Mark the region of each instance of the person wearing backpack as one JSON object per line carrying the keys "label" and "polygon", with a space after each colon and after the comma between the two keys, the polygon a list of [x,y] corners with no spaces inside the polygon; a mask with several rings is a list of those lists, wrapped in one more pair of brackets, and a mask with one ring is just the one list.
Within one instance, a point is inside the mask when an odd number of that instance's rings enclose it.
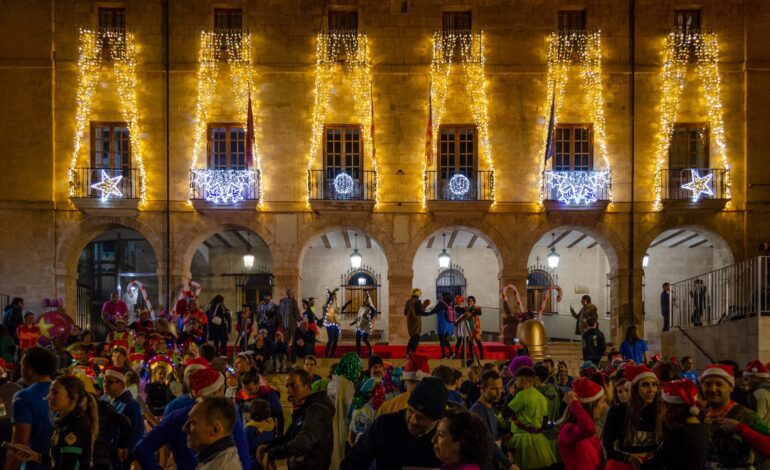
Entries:
{"label": "person wearing backpack", "polygon": [[587,323],[588,329],[582,334],[583,356],[584,361],[590,361],[598,366],[606,350],[606,342],[604,334],[598,327],[598,322],[596,318],[589,318]]}

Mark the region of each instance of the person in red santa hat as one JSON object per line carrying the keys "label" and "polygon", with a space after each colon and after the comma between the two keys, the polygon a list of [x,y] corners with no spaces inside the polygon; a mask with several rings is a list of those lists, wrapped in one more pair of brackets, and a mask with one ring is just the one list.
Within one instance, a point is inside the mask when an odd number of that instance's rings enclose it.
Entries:
{"label": "person in red santa hat", "polygon": [[406,362],[403,367],[403,371],[402,380],[405,385],[405,392],[402,393],[384,402],[377,412],[377,416],[398,412],[408,407],[408,400],[413,390],[423,377],[431,377],[431,370],[428,362],[429,358],[425,355],[414,353],[410,353]]}
{"label": "person in red santa hat", "polygon": [[770,436],[767,424],[753,411],[738,404],[730,398],[735,386],[734,370],[730,365],[720,364],[713,364],[706,367],[700,378],[701,392],[708,405],[703,421],[706,426],[709,442],[709,451],[707,459],[707,468],[753,468],[755,461],[755,451],[763,453],[768,449],[763,449],[761,442],[750,438],[748,431],[752,430],[761,435]]}
{"label": "person in red santa hat", "polygon": [[663,402],[662,417],[662,424],[664,428],[664,435],[663,440],[653,457],[643,463],[642,469],[658,469],[699,470],[704,469],[708,452],[708,437],[705,426],[699,422],[698,416],[702,412],[697,403],[698,387],[688,379],[674,381],[664,383],[661,397]]}
{"label": "person in red santa hat", "polygon": [[564,422],[559,430],[558,441],[559,451],[566,470],[593,470],[602,468],[603,458],[602,448],[597,433],[595,422],[601,419],[602,413],[606,406],[603,387],[590,379],[581,378],[573,381],[573,389],[565,395],[564,400],[568,407]]}
{"label": "person in red santa hat", "polygon": [[[104,367],[103,380],[104,393],[102,399],[112,404],[118,412],[128,418],[131,422],[134,433],[131,443],[131,447],[144,435],[144,420],[140,405],[133,397],[126,385],[127,378],[125,369],[115,366],[109,365]],[[130,455],[127,461],[131,461]]]}
{"label": "person in red santa hat", "polygon": [[631,385],[630,397],[626,403],[614,405],[609,411],[606,421],[602,438],[602,442],[608,458],[607,470],[629,470],[641,464],[657,447],[661,439],[661,424],[658,411],[658,395],[659,383],[655,374],[645,364],[639,365],[628,365],[625,369],[626,378]]}
{"label": "person in red santa hat", "polygon": [[748,378],[749,390],[753,395],[756,400],[756,412],[765,423],[770,423],[770,370],[757,359],[748,364],[743,373],[744,378]]}

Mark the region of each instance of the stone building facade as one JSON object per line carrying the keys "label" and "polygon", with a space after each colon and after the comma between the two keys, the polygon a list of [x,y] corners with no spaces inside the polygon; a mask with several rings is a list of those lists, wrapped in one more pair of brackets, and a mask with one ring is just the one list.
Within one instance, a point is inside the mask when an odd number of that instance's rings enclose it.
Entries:
{"label": "stone building facade", "polygon": [[[692,228],[728,247],[736,261],[754,255],[758,243],[766,239],[770,178],[765,175],[770,52],[766,31],[770,18],[770,3],[760,0],[706,0],[696,3],[671,0],[530,0],[525,1],[491,0],[279,0],[214,2],[206,0],[148,0],[121,2],[32,0],[0,3],[0,158],[6,169],[0,173],[0,292],[30,299],[62,297],[69,312],[76,310],[77,263],[84,246],[105,231],[119,226],[133,229],[144,237],[155,252],[161,303],[190,279],[193,256],[204,240],[225,229],[250,230],[262,239],[270,250],[276,295],[291,287],[302,291],[301,262],[311,240],[331,230],[348,229],[370,236],[383,249],[388,265],[389,341],[400,344],[406,338],[402,307],[413,285],[413,260],[420,245],[430,237],[460,227],[488,240],[500,263],[499,286],[526,284],[528,256],[534,244],[558,228],[588,233],[608,255],[612,328],[617,339],[626,325],[642,322],[643,256],[656,237],[669,229]],[[100,9],[124,9],[126,30],[132,32],[136,47],[136,106],[141,122],[142,159],[146,174],[146,202],[141,205],[111,200],[104,204],[75,201],[70,192],[70,171],[77,128],[80,27],[99,27]],[[697,11],[700,31],[713,31],[718,37],[721,112],[732,187],[729,201],[655,204],[656,140],[660,127],[662,54],[665,40],[679,10]],[[199,98],[201,30],[212,29],[217,9],[240,9],[243,30],[251,33],[254,83],[251,91],[262,200],[222,209],[189,202],[190,176]],[[473,30],[483,30],[489,147],[487,156],[494,164],[494,202],[423,201],[424,165],[434,36],[447,12],[470,12]],[[367,36],[379,198],[376,204],[344,201],[308,201],[308,164],[313,126],[318,31],[327,28],[330,12],[356,12],[358,32]],[[579,12],[587,30],[601,30],[602,96],[613,200],[580,208],[540,201],[545,132],[549,126],[548,35],[558,29],[560,13]],[[127,121],[113,63],[102,61],[86,123]],[[350,80],[341,64],[335,73],[325,123],[361,124]],[[676,123],[709,122],[709,107],[695,65],[689,64]],[[450,74],[443,124],[479,124],[458,66]],[[571,69],[558,122],[594,124],[577,65]],[[222,66],[208,113],[208,122],[242,122],[230,78]],[[86,124],[77,166],[87,166],[92,127]],[[718,146],[711,138],[708,168],[722,167]],[[598,140],[593,136],[593,165],[600,167]]]}

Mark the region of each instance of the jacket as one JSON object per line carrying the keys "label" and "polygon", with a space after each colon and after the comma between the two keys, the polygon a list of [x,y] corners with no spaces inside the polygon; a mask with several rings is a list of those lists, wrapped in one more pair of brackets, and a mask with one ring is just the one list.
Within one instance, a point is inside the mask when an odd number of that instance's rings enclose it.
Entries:
{"label": "jacket", "polygon": [[416,296],[412,296],[407,301],[405,305],[404,314],[407,318],[407,328],[409,336],[413,336],[421,334],[421,316],[425,315],[421,300]]}
{"label": "jacket", "polygon": [[54,431],[51,438],[51,445],[49,454],[43,456],[44,464],[53,470],[86,469],[91,469],[91,461],[92,445],[90,424],[86,416],[77,411],[73,411],[65,417],[56,417]]}
{"label": "jacket", "polygon": [[[209,327],[209,339],[213,341],[216,340],[227,340],[232,327],[232,318],[230,313],[221,302],[211,306],[207,312]],[[220,321],[218,325],[214,322]],[[218,318],[220,320],[214,320],[214,318]]]}
{"label": "jacket", "polygon": [[330,467],[333,447],[333,435],[330,431],[335,410],[331,401],[325,392],[316,392],[307,396],[303,404],[292,413],[292,422],[285,435],[272,441],[268,445],[268,457],[272,460],[288,459],[288,470],[325,470]]}
{"label": "jacket", "polygon": [[101,470],[111,470],[113,466],[112,460],[115,449],[131,449],[132,445],[135,441],[134,432],[133,428],[129,419],[115,410],[113,406],[102,400],[98,400],[97,404],[99,417],[99,432],[94,445],[93,454],[94,469]]}
{"label": "jacket", "polygon": [[133,397],[130,391],[126,389],[122,394],[112,401],[112,406],[121,414],[125,416],[130,420],[133,430],[133,438],[131,442],[131,446],[135,445],[138,440],[144,435],[144,418],[139,404]]}
{"label": "jacket", "polygon": [[601,359],[605,352],[606,348],[606,341],[603,333],[598,327],[586,329],[582,336],[583,360],[592,360],[598,365],[597,361]]}
{"label": "jacket", "polygon": [[297,325],[300,319],[300,313],[298,304],[295,298],[285,297],[278,303],[278,313],[280,321],[280,325],[282,328],[293,332]]}
{"label": "jacket", "polygon": [[[161,421],[139,441],[134,449],[134,456],[143,470],[163,470],[155,458],[155,452],[165,445],[168,445],[172,453],[177,469],[183,470],[194,469],[198,462],[195,454],[187,445],[187,439],[183,427],[195,402],[193,402],[183,408],[178,409],[165,415]],[[236,413],[236,420],[232,434],[241,463],[244,468],[248,468],[250,460],[248,445],[245,434],[243,423],[240,417]]]}
{"label": "jacket", "polygon": [[199,461],[195,469],[198,470],[219,470],[223,469],[232,470],[242,470],[250,468],[245,467],[239,458],[238,452],[232,439],[229,435],[210,445],[198,454]]}
{"label": "jacket", "polygon": [[432,440],[435,433],[435,428],[424,435],[416,436],[409,432],[406,421],[406,409],[399,412],[383,415],[377,418],[366,432],[360,437],[340,466],[340,470],[353,470],[368,469],[372,463],[376,461],[376,470],[401,470],[405,467],[412,467],[439,468],[442,464],[436,457],[433,449]]}

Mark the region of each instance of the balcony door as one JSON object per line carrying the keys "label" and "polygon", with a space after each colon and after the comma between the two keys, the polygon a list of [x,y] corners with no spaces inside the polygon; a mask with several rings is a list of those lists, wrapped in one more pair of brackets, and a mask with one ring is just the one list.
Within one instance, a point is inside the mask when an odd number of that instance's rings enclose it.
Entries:
{"label": "balcony door", "polygon": [[88,179],[85,189],[91,193],[91,197],[102,196],[97,190],[90,185],[101,182],[105,174],[112,178],[122,176],[118,188],[122,194],[127,196],[131,186],[131,151],[129,130],[125,122],[91,122],[91,168],[87,170],[87,175],[82,176]]}
{"label": "balcony door", "polygon": [[670,174],[669,183],[669,195],[689,194],[681,189],[682,185],[691,181],[692,177],[691,169],[709,169],[709,126],[704,123],[679,123],[674,126],[669,149],[669,164]]}
{"label": "balcony door", "polygon": [[[477,155],[477,131],[474,125],[442,125],[440,129],[438,185],[438,194],[445,196],[441,199],[476,199],[476,176],[478,160]],[[467,178],[467,189],[464,181],[458,181],[460,177]]]}
{"label": "balcony door", "polygon": [[328,199],[360,199],[362,195],[363,163],[363,143],[361,137],[361,127],[357,125],[326,125],[324,133],[324,189]]}
{"label": "balcony door", "polygon": [[593,168],[593,130],[591,125],[585,124],[560,124],[555,128],[554,143],[553,171],[591,171]]}
{"label": "balcony door", "polygon": [[246,132],[242,125],[230,123],[223,123],[221,124],[210,124],[208,132],[208,168],[215,170],[246,170],[248,166],[246,160]]}

